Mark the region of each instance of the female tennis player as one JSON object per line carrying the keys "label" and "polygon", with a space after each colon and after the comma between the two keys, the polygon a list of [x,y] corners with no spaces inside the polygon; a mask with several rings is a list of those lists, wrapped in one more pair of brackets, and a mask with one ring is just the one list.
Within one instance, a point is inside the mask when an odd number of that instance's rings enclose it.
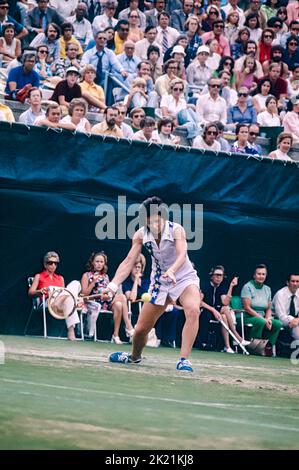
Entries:
{"label": "female tennis player", "polygon": [[119,286],[129,275],[144,245],[151,255],[152,263],[151,282],[149,292],[151,296],[149,303],[144,303],[137,322],[133,339],[133,348],[132,353],[118,352],[112,353],[109,357],[110,362],[125,363],[140,363],[142,351],[146,343],[148,334],[165,310],[168,304],[178,302],[183,307],[186,319],[182,334],[181,356],[176,365],[176,370],[189,372],[193,371],[191,363],[188,359],[190,353],[198,331],[201,298],[199,287],[199,279],[188,257],[185,232],[182,226],[168,220],[166,208],[161,199],[157,197],[150,197],[142,203],[141,210],[145,211],[146,219],[146,225],[138,230],[133,237],[132,246],[127,256],[119,266],[112,281],[106,287],[115,295]]}

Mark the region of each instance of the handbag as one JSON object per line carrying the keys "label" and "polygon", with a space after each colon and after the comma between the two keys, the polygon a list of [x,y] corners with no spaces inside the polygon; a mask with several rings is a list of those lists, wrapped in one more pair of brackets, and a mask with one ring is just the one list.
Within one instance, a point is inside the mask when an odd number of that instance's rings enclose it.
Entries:
{"label": "handbag", "polygon": [[252,339],[251,343],[245,347],[247,348],[249,353],[253,355],[257,355],[264,356],[266,355],[265,349],[268,343],[268,339],[260,339],[254,338],[256,339]]}

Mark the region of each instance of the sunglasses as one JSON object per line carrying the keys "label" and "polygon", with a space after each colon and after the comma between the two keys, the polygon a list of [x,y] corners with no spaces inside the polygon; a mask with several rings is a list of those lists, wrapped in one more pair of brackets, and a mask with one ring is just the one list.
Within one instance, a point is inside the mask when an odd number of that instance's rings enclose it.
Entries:
{"label": "sunglasses", "polygon": [[293,46],[297,46],[299,44],[296,42],[289,42],[289,45]]}
{"label": "sunglasses", "polygon": [[129,29],[125,28],[120,28],[121,31],[125,32],[129,32]]}
{"label": "sunglasses", "polygon": [[280,28],[282,26],[279,24],[274,24],[275,29],[276,28]]}
{"label": "sunglasses", "polygon": [[183,88],[178,88],[174,87],[176,88],[172,88],[173,91],[183,91]]}
{"label": "sunglasses", "polygon": [[47,54],[49,52],[46,50],[39,50],[38,52],[43,54]]}
{"label": "sunglasses", "polygon": [[214,25],[214,28],[219,28],[224,29],[224,26],[222,25]]}
{"label": "sunglasses", "polygon": [[213,273],[214,276],[223,276],[223,273]]}
{"label": "sunglasses", "polygon": [[0,6],[0,9],[4,9],[8,10],[10,8],[7,6]]}
{"label": "sunglasses", "polygon": [[45,263],[48,265],[53,265],[53,264],[57,266],[59,263],[58,261],[50,261],[50,260]]}
{"label": "sunglasses", "polygon": [[252,136],[256,136],[256,137],[260,134],[253,132],[249,132],[249,135]]}
{"label": "sunglasses", "polygon": [[248,97],[248,94],[246,93],[238,93],[238,96],[241,97]]}
{"label": "sunglasses", "polygon": [[215,131],[207,131],[207,135],[217,135],[217,132]]}
{"label": "sunglasses", "polygon": [[138,114],[136,115],[137,114],[133,115],[133,118],[144,118],[145,116],[146,115],[142,115]]}
{"label": "sunglasses", "polygon": [[299,28],[292,28],[292,31],[294,31],[298,32],[299,30]]}
{"label": "sunglasses", "polygon": [[264,35],[264,39],[265,38],[273,39],[273,36],[271,35]]}
{"label": "sunglasses", "polygon": [[212,88],[220,88],[220,85],[216,84],[210,84],[209,86]]}

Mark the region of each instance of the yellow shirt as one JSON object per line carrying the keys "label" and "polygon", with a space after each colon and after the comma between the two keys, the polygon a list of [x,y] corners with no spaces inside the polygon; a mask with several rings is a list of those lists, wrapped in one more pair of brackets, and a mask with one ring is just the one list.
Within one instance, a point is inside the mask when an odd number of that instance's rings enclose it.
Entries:
{"label": "yellow shirt", "polygon": [[121,138],[123,137],[123,133],[121,129],[116,125],[115,125],[113,129],[109,129],[107,125],[106,121],[104,121],[92,127],[91,133],[93,134],[104,135],[109,135]]}
{"label": "yellow shirt", "polygon": [[84,81],[80,83],[80,85],[82,94],[84,93],[82,92],[87,92],[95,98],[96,98],[105,103],[105,96],[104,91],[102,87],[94,83],[90,84],[85,81]]}
{"label": "yellow shirt", "polygon": [[7,106],[1,103],[0,104],[0,116],[3,115],[4,117],[4,119],[1,119],[8,122],[15,122],[15,119],[12,110]]}
{"label": "yellow shirt", "polygon": [[73,37],[68,41],[66,42],[63,36],[62,35],[59,39],[60,49],[60,57],[61,59],[65,59],[67,57],[66,54],[66,46],[69,42],[70,43],[77,45],[79,50],[78,51],[78,55],[82,55],[83,54],[83,50],[81,46],[81,45],[77,39]]}
{"label": "yellow shirt", "polygon": [[117,55],[123,53],[124,49],[124,45],[125,41],[121,39],[120,38],[117,32],[116,31],[114,38],[115,48],[114,53]]}

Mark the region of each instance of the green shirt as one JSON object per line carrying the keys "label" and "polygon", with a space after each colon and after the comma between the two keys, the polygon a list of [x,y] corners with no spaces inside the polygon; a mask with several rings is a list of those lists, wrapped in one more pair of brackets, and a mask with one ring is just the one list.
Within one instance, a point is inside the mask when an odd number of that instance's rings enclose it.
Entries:
{"label": "green shirt", "polygon": [[265,311],[268,307],[270,301],[271,303],[271,290],[269,286],[263,285],[262,284],[262,288],[257,288],[252,280],[244,285],[241,292],[241,298],[247,298],[251,299],[251,306],[254,310],[259,311]]}

